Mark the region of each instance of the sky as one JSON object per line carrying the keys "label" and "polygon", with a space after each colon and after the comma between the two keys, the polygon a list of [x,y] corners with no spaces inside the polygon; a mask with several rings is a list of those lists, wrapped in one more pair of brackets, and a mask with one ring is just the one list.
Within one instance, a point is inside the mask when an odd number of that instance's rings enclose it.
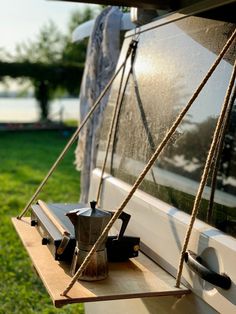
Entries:
{"label": "sky", "polygon": [[[51,19],[53,20],[62,31],[65,31],[71,12],[78,10],[82,10],[89,4],[82,4],[70,2],[43,0],[0,0],[0,48],[2,47],[10,52],[14,52],[14,49],[17,43],[21,43],[23,41],[27,41],[27,39],[33,39],[36,34],[38,33],[41,26]],[[96,8],[95,4],[89,6]]]}

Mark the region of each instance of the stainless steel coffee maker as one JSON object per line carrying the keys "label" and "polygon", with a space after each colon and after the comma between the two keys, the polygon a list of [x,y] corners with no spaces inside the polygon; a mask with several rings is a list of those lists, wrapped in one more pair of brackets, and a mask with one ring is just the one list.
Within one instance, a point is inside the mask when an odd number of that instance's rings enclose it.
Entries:
{"label": "stainless steel coffee maker", "polygon": [[[96,202],[93,200],[90,204],[91,208],[76,209],[65,214],[69,217],[69,218],[74,226],[75,231],[76,245],[72,261],[71,270],[71,274],[74,275],[79,267],[82,263],[88,254],[90,250],[97,240],[101,234],[111,217],[111,213],[106,211],[101,210],[96,208]],[[92,258],[88,265],[79,278],[79,280],[92,281],[101,280],[106,278],[108,274],[108,267],[106,247],[106,243],[107,237],[104,241],[100,246],[97,251],[93,254]]]}

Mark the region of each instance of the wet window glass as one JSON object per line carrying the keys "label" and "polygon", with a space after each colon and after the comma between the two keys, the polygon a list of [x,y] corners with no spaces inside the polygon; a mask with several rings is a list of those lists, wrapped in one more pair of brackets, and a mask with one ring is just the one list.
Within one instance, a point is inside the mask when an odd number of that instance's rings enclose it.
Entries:
{"label": "wet window glass", "polygon": [[[206,18],[192,17],[184,20],[157,28],[151,29],[140,34],[134,69],[129,81],[121,107],[118,121],[110,150],[106,171],[132,185],[141,172],[156,148],[181,110],[186,104],[214,61],[235,28],[235,24]],[[174,206],[180,210],[190,213],[202,173],[213,134],[230,79],[235,55],[235,42],[230,48],[190,109],[181,124],[140,187],[144,191]],[[217,165],[217,182],[214,197],[214,203],[209,215],[209,200],[211,193],[212,170],[203,196],[198,216],[201,220],[206,221],[227,233],[236,236],[236,104],[234,104],[228,124],[221,153],[221,157]],[[118,79],[113,86],[102,129],[96,166],[101,167],[105,153],[106,141],[112,114],[116,102],[119,85]],[[123,50],[124,55],[131,38],[127,38]]]}

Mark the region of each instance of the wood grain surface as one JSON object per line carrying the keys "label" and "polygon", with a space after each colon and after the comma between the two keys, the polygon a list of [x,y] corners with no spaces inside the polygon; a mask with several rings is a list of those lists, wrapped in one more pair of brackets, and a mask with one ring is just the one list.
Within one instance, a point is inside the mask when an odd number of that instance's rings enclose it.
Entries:
{"label": "wood grain surface", "polygon": [[55,306],[58,307],[71,303],[78,303],[120,299],[176,295],[181,295],[191,293],[188,289],[181,285],[180,289],[175,287],[175,279],[152,261],[141,253],[136,258],[123,263],[109,263],[109,275],[107,279],[100,281],[92,282],[78,281],[70,291],[66,297],[60,295],[71,280],[69,272],[70,265],[60,262],[54,260],[51,254],[46,246],[41,245],[41,237],[37,231],[30,224],[30,217],[20,219],[12,218],[12,222],[22,241],[39,275],[50,295]]}

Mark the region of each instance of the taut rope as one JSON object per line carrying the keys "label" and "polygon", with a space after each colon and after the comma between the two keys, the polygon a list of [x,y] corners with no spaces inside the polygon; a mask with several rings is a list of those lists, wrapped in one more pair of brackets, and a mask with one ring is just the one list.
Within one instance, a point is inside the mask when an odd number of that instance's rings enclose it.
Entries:
{"label": "taut rope", "polygon": [[20,219],[23,217],[28,210],[31,205],[42,189],[58,165],[77,138],[80,132],[89,119],[96,109],[100,103],[100,102],[107,92],[115,79],[121,70],[125,65],[133,49],[132,45],[130,45],[127,52],[126,57],[125,59],[116,72],[112,77],[99,96],[80,125],[70,139],[52,166],[47,174],[42,181],[29,201],[21,213],[17,218]]}
{"label": "taut rope", "polygon": [[235,61],[229,84],[224,101],[220,115],[217,122],[210,149],[207,158],[202,176],[199,186],[198,191],[196,195],[189,224],[188,229],[186,233],[184,242],[181,253],[179,265],[176,280],[176,287],[179,287],[181,278],[182,271],[183,269],[184,257],[190,238],[193,226],[197,215],[201,200],[203,191],[206,184],[214,155],[217,148],[219,136],[220,136],[222,131],[221,129],[222,125],[230,110],[230,103],[229,99],[234,85],[236,74],[236,63]]}
{"label": "taut rope", "polygon": [[217,183],[217,174],[220,162],[221,156],[224,146],[224,140],[228,125],[229,120],[232,110],[233,106],[236,96],[236,85],[233,91],[229,106],[230,106],[230,110],[228,112],[222,125],[221,132],[221,133],[218,140],[217,148],[215,153],[215,157],[213,161],[213,166],[211,182],[211,192],[208,206],[207,213],[206,221],[209,223],[213,222],[212,221],[212,217],[214,200],[215,191]]}
{"label": "taut rope", "polygon": [[127,204],[145,177],[145,176],[152,166],[172,136],[175,132],[178,126],[193,103],[198,96],[200,92],[207,82],[226,52],[233,41],[236,35],[236,30],[235,30],[223,48],[219,55],[194,93],[188,103],[183,109],[178,116],[160,144],[139,176],[128,194],[125,199],[120,206],[116,211],[104,229],[102,233],[93,246],[86,257],[67,287],[62,293],[61,295],[66,296],[87,266],[91,260],[92,256],[96,251],[97,249],[105,239],[109,231],[113,225],[115,221],[116,221]]}
{"label": "taut rope", "polygon": [[118,114],[121,108],[128,82],[130,75],[132,71],[138,42],[139,41],[133,40],[133,49],[131,57],[131,63],[129,71],[127,75],[122,93],[121,94],[121,89],[122,89],[125,70],[125,66],[124,66],[120,83],[118,93],[114,110],[107,139],[107,141],[104,160],[103,162],[100,180],[96,199],[97,204],[99,203],[103,181],[103,176],[104,174],[107,161],[109,149],[111,141],[113,131],[118,118]]}

